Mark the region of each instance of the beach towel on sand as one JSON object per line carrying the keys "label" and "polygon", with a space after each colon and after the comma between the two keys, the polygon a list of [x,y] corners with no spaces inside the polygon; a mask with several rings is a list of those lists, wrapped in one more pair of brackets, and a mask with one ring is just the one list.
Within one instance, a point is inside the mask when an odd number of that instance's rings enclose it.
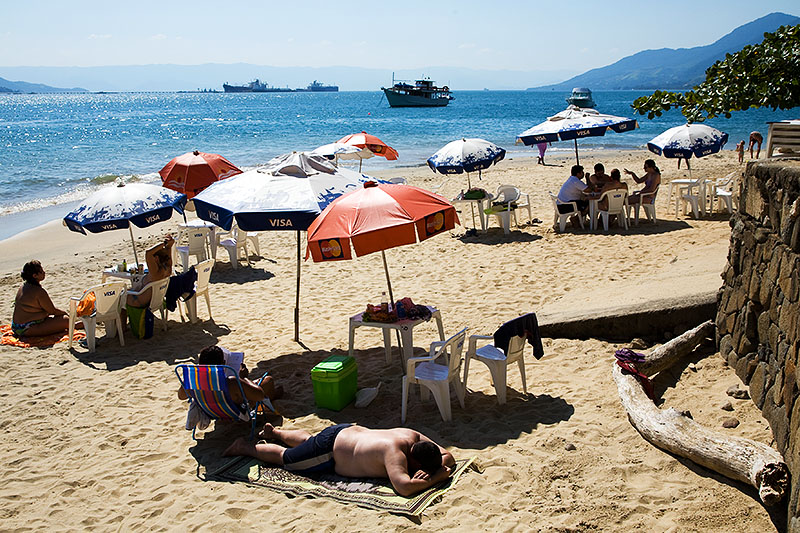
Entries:
{"label": "beach towel on sand", "polygon": [[[13,335],[11,325],[0,325],[0,345],[6,345],[26,348],[35,347],[49,347],[59,342],[65,341],[69,338],[67,334],[57,333],[52,335],[36,337],[26,337],[18,338]],[[76,331],[73,336],[73,340],[76,341],[85,338],[85,333]]]}
{"label": "beach towel on sand", "polygon": [[439,484],[409,498],[398,495],[393,489],[388,479],[373,478],[369,479],[359,479],[347,478],[333,474],[323,474],[312,477],[299,475],[249,457],[235,457],[217,469],[206,473],[206,480],[242,482],[257,486],[261,486],[290,495],[312,497],[327,497],[341,502],[355,504],[363,507],[411,516],[419,516],[432,503],[451,488],[468,468],[479,471],[473,463],[475,457],[458,461],[452,476]]}

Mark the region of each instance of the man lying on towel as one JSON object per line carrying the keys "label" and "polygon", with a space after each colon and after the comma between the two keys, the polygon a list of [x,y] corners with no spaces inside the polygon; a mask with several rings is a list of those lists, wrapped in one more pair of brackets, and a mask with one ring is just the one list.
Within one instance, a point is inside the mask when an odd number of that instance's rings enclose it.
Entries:
{"label": "man lying on towel", "polygon": [[377,477],[388,478],[398,494],[407,497],[423,490],[449,477],[455,464],[453,456],[446,450],[418,432],[407,428],[376,430],[349,424],[341,424],[329,427],[314,436],[303,430],[291,430],[276,428],[267,423],[258,437],[265,439],[278,439],[289,447],[270,443],[255,444],[240,437],[224,452],[224,456],[241,455],[250,456],[300,474],[321,473],[333,473],[350,478]]}

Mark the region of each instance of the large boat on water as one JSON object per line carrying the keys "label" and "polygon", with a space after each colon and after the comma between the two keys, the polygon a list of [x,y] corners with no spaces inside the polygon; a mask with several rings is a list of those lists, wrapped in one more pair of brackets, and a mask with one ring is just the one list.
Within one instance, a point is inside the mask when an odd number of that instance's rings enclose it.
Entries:
{"label": "large boat on water", "polygon": [[300,88],[296,89],[296,91],[301,92],[339,92],[339,87],[335,85],[326,85],[315,80],[304,89]]}
{"label": "large boat on water", "polygon": [[565,98],[568,104],[583,108],[594,108],[596,104],[593,99],[591,91],[587,88],[576,87],[572,89],[571,97]]}
{"label": "large boat on water", "polygon": [[228,93],[271,92],[291,92],[294,90],[287,87],[288,88],[273,87],[265,83],[263,83],[258,79],[256,79],[245,85],[230,85],[226,83],[223,86],[224,92]]}
{"label": "large boat on water", "polygon": [[439,107],[448,105],[453,98],[448,87],[449,86],[437,87],[434,82],[427,78],[416,80],[413,85],[404,81],[395,81],[393,77],[393,85],[388,88],[381,88],[385,94],[388,102],[391,107]]}

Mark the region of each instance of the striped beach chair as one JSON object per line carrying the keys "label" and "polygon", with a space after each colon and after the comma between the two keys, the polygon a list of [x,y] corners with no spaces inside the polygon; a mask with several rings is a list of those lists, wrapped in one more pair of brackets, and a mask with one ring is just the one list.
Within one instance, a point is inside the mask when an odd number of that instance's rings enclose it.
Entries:
{"label": "striped beach chair", "polygon": [[[267,412],[276,412],[268,398],[251,406],[247,400],[238,373],[233,368],[223,365],[203,365],[181,364],[175,368],[176,374],[189,399],[190,407],[193,402],[213,420],[236,421],[251,422],[250,440],[254,437],[255,431],[257,414]],[[235,403],[230,395],[228,377],[234,376],[243,401],[240,405]],[[195,428],[191,436],[195,439]]]}

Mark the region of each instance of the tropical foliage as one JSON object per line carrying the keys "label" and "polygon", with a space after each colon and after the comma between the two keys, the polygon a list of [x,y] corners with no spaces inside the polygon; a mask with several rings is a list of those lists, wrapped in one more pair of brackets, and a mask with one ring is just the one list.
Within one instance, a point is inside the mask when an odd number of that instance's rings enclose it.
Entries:
{"label": "tropical foliage", "polygon": [[653,118],[672,108],[679,108],[689,122],[698,122],[721,115],[730,118],[732,112],[751,108],[768,107],[775,109],[789,109],[800,105],[800,25],[780,27],[775,33],[765,33],[762,43],[746,46],[734,54],[727,54],[724,60],[718,61],[706,70],[706,79],[690,91],[682,93],[656,90],[652,95],[637,98],[631,106],[640,114]]}

